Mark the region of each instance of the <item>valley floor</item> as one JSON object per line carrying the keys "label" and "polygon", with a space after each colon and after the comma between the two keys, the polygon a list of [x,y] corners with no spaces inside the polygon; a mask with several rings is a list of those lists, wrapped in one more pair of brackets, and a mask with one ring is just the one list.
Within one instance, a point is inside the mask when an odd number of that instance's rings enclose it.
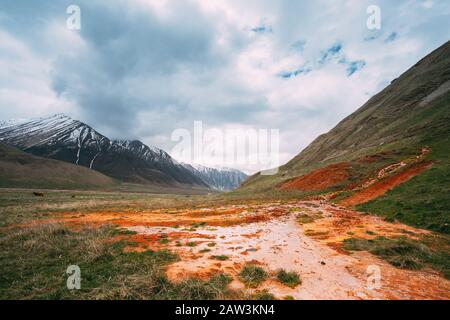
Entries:
{"label": "valley floor", "polygon": [[[429,231],[418,229],[398,223],[388,222],[379,217],[370,216],[322,201],[301,201],[297,200],[228,202],[212,199],[181,196],[119,195],[79,193],[65,193],[47,195],[42,199],[34,199],[27,193],[20,195],[22,208],[13,199],[18,196],[13,190],[0,194],[2,221],[1,241],[3,250],[11,231],[46,225],[64,225],[75,233],[87,227],[100,228],[110,224],[118,227],[121,232],[116,232],[104,241],[111,243],[119,242],[124,244],[122,251],[136,254],[169,251],[175,253],[178,258],[167,262],[163,267],[164,276],[173,284],[199,279],[206,282],[220,274],[226,274],[229,279],[226,285],[234,297],[244,298],[271,297],[279,299],[450,299],[450,282],[443,275],[447,270],[434,261],[448,257],[448,241]],[[265,270],[265,275],[257,284],[249,285],[243,278],[242,269],[249,264]],[[2,279],[1,294],[9,299],[8,286],[20,286],[20,281],[31,281],[17,275],[12,283],[7,277]],[[281,269],[299,275],[300,280],[289,287],[276,275]],[[353,245],[362,241],[369,246],[363,250]],[[18,214],[23,218],[11,218],[11,214]],[[12,268],[0,262],[0,268]],[[95,298],[88,293],[82,298]],[[48,290],[42,287],[27,290]],[[27,288],[13,288],[19,292]],[[122,285],[135,285],[125,281]],[[176,296],[171,298],[184,298],[187,296]],[[101,283],[94,291],[102,288]],[[406,257],[410,253],[417,256]],[[2,252],[2,258],[8,257]]]}

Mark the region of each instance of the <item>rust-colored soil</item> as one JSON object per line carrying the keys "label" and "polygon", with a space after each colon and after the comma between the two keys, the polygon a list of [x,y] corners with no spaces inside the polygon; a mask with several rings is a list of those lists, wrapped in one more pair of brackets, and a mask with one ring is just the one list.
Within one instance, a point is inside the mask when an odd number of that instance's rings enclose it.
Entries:
{"label": "rust-colored soil", "polygon": [[329,206],[326,210],[332,215],[304,225],[305,233],[309,236],[326,244],[339,252],[344,252],[341,248],[344,240],[354,237],[359,238],[372,239],[381,236],[389,237],[404,236],[414,239],[418,239],[422,236],[430,233],[429,231],[418,229],[399,223],[386,222],[382,217],[363,215],[357,211]]}
{"label": "rust-colored soil", "polygon": [[361,157],[358,161],[361,163],[371,163],[375,162],[383,158],[382,154],[375,154],[373,155],[368,155]]}
{"label": "rust-colored soil", "polygon": [[315,170],[305,175],[298,177],[292,179],[282,184],[279,188],[286,190],[292,189],[304,191],[314,191],[321,190],[334,185],[348,178],[348,170],[351,164],[344,162],[341,163],[333,164],[326,167]]}
{"label": "rust-colored soil", "polygon": [[429,162],[423,162],[407,169],[399,173],[392,176],[379,181],[373,184],[367,188],[339,202],[340,205],[347,206],[352,206],[370,201],[382,195],[387,192],[387,191],[419,174],[429,168],[432,164]]}
{"label": "rust-colored soil", "polygon": [[260,222],[283,215],[286,211],[275,206],[271,207],[267,210],[253,210],[247,207],[238,206],[234,207],[229,208],[222,207],[216,208],[205,208],[197,210],[178,209],[167,212],[163,210],[143,211],[130,213],[126,212],[102,211],[97,212],[81,213],[66,212],[53,214],[51,218],[33,221],[32,223],[47,223],[64,222],[76,227],[87,224],[97,226],[108,224],[117,225],[121,227],[143,226],[188,227],[194,227],[199,224],[211,226],[231,226],[244,223],[249,223]]}
{"label": "rust-colored soil", "polygon": [[[266,289],[278,298],[290,295],[297,299],[450,299],[450,282],[435,271],[428,269],[410,271],[397,268],[366,252],[349,253],[341,248],[345,239],[352,237],[372,239],[377,236],[395,237],[401,235],[418,240],[431,232],[391,222],[337,206],[324,201],[302,201],[294,200],[261,203],[224,205],[219,207],[123,212],[87,212],[50,214],[51,219],[34,221],[34,223],[63,222],[75,228],[87,223],[94,226],[114,223],[131,232],[114,236],[110,241],[128,241],[127,251],[137,251],[166,249],[177,253],[179,260],[168,265],[166,271],[169,280],[174,282],[193,277],[207,279],[215,274],[225,272],[234,278],[230,288],[243,290],[251,294],[256,290]],[[295,288],[288,287],[271,278],[255,289],[246,288],[239,278],[239,273],[244,265],[249,263],[261,265],[271,276],[280,268],[299,273],[303,283]],[[382,278],[381,287],[373,290],[367,287],[367,268],[374,265],[380,268]],[[299,223],[299,219],[309,214],[315,218],[312,223]],[[222,261],[217,259],[218,255],[226,258]]]}

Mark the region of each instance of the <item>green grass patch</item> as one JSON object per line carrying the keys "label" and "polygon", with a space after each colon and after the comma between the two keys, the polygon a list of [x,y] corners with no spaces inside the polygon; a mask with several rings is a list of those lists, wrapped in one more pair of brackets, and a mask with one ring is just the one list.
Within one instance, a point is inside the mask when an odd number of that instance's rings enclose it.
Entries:
{"label": "green grass patch", "polygon": [[227,286],[232,280],[232,277],[226,274],[219,274],[212,277],[206,281],[194,278],[189,279],[178,284],[174,285],[172,296],[169,298],[176,299],[180,299],[179,297],[184,297],[181,299],[191,300],[201,300],[224,299],[230,296],[234,296],[236,293],[228,289]]}
{"label": "green grass patch", "polygon": [[[164,271],[166,265],[177,260],[177,255],[166,250],[137,252],[127,252],[122,250],[131,243],[125,241],[111,242],[111,238],[117,235],[117,230],[110,226],[99,228],[85,228],[76,232],[61,224],[49,224],[23,228],[2,229],[0,235],[0,299],[220,299],[239,294],[226,288],[231,278],[225,275],[219,275],[206,280],[190,279],[177,283],[171,283],[167,278]],[[78,265],[81,271],[81,290],[69,290],[66,284],[68,276],[66,271],[69,265]]]}
{"label": "green grass patch", "polygon": [[358,251],[365,250],[387,261],[395,267],[414,270],[422,268],[426,266],[430,267],[442,273],[446,278],[450,278],[450,255],[447,251],[438,249],[432,249],[428,246],[420,241],[409,239],[405,237],[400,237],[391,239],[383,237],[379,237],[370,240],[366,239],[354,238],[345,239],[343,248],[352,251]]}
{"label": "green grass patch", "polygon": [[201,222],[197,223],[193,223],[190,225],[194,228],[197,228],[206,226],[208,224],[205,222]]}
{"label": "green grass patch", "polygon": [[118,235],[134,235],[138,233],[136,232],[131,230],[120,228],[116,228],[118,229],[114,229],[114,233]]}
{"label": "green grass patch", "polygon": [[213,259],[222,261],[229,260],[229,257],[226,255],[214,255],[210,257]]}
{"label": "green grass patch", "polygon": [[322,218],[322,214],[319,212],[309,212],[307,213],[302,213],[297,215],[296,217],[296,221],[300,224],[302,225],[303,224],[311,223],[318,219]]}
{"label": "green grass patch", "polygon": [[426,159],[434,161],[433,166],[412,179],[401,184],[380,197],[364,204],[359,205],[355,208],[359,210],[383,216],[389,221],[399,221],[412,226],[423,228],[446,234],[450,234],[450,154],[447,149],[450,144],[450,139],[446,139],[439,143],[435,143],[431,145],[431,151]]}
{"label": "green grass patch", "polygon": [[242,269],[239,274],[239,277],[243,283],[250,287],[256,287],[266,280],[268,276],[267,272],[263,269],[260,267],[253,264],[246,264]]}
{"label": "green grass patch", "polygon": [[253,299],[256,300],[275,300],[275,296],[267,290],[261,290],[263,291],[258,291],[253,295]]}
{"label": "green grass patch", "polygon": [[289,287],[294,288],[302,283],[299,275],[297,272],[288,272],[284,269],[280,269],[277,273],[276,276],[278,281],[284,284]]}

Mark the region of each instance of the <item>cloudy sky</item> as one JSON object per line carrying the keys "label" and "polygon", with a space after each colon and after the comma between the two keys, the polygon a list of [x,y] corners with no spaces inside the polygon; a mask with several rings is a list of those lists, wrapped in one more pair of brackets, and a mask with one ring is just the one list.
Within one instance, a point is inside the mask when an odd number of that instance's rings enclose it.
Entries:
{"label": "cloudy sky", "polygon": [[[450,1],[424,0],[381,1],[213,0],[136,0],[100,1],[0,0],[0,119],[41,117],[61,112],[90,124],[100,132],[112,138],[136,138],[170,152],[176,143],[170,139],[172,132],[179,128],[193,129],[194,121],[202,121],[205,128],[280,129],[280,162],[287,162],[318,135],[327,131],[425,55],[450,39]],[[74,4],[81,8],[81,30],[67,29],[67,7]],[[367,9],[368,5],[377,5],[381,11],[381,29],[369,30]]]}

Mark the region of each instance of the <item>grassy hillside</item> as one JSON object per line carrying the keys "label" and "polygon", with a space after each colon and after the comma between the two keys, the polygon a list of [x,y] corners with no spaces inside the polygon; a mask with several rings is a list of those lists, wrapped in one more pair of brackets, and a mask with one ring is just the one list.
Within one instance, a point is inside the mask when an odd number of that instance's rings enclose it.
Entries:
{"label": "grassy hillside", "polygon": [[391,220],[399,220],[408,224],[448,234],[450,234],[450,155],[449,153],[450,137],[439,142],[430,144],[432,149],[429,158],[435,161],[432,167],[419,175],[389,191],[384,195],[369,202],[356,206],[360,210],[385,216]]}
{"label": "grassy hillside", "polygon": [[[448,233],[448,226],[450,213],[449,182],[449,160],[448,151],[450,132],[450,41],[424,58],[379,93],[366,102],[361,108],[343,120],[329,132],[320,136],[299,154],[280,169],[277,175],[271,176],[254,175],[247,180],[238,191],[241,194],[260,193],[278,195],[288,192],[296,196],[308,196],[336,192],[334,201],[338,202],[352,196],[364,183],[374,179],[387,181],[395,175],[422,164],[431,163],[431,168],[396,187],[379,198],[358,206],[361,209],[395,218],[408,223]],[[304,187],[305,182],[320,174],[319,168],[326,168],[332,164],[345,164],[346,171],[337,176],[342,178],[319,189],[312,186],[309,190]],[[379,177],[380,170],[394,164],[401,164],[398,168]],[[417,158],[423,148],[430,149],[421,159]],[[303,186],[287,190],[282,186]],[[327,175],[326,169],[323,174]]]}
{"label": "grassy hillside", "polygon": [[114,180],[96,171],[87,168],[66,163],[60,161],[42,158],[34,156],[4,144],[0,142],[0,187],[17,188],[53,188],[64,189],[87,188],[101,188],[115,186]]}

